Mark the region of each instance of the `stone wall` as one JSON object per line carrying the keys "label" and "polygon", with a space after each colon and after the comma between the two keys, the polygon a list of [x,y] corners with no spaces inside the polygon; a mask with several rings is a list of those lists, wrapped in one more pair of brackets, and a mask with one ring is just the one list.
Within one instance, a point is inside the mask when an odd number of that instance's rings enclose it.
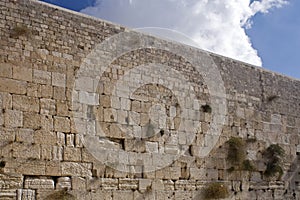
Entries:
{"label": "stone wall", "polygon": [[[112,199],[205,199],[211,183],[217,183],[228,191],[227,199],[300,199],[299,159],[300,145],[300,81],[234,60],[170,41],[166,41],[136,32],[114,24],[32,0],[0,0],[0,176],[0,199]],[[221,193],[218,187],[212,193]],[[279,155],[282,148],[284,156]],[[268,148],[272,155],[268,155]]]}

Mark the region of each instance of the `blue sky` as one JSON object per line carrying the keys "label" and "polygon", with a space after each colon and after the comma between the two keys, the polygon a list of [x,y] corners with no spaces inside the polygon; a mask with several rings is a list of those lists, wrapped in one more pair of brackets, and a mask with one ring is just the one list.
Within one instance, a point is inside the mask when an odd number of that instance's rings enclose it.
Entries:
{"label": "blue sky", "polygon": [[[262,0],[265,1],[256,7],[252,7],[252,11],[260,9],[259,11],[249,14],[249,8],[243,3],[240,5],[235,5],[231,3],[226,4],[225,0],[223,7],[213,4],[205,6],[187,6],[186,9],[205,9],[206,13],[211,8],[212,13],[223,12],[221,16],[209,15],[188,16],[187,20],[193,22],[193,18],[197,23],[199,20],[206,31],[194,28],[196,23],[189,27],[175,22],[174,12],[170,9],[169,15],[159,16],[161,12],[156,15],[167,20],[171,16],[174,20],[166,21],[166,23],[158,23],[159,19],[154,19],[147,18],[147,7],[152,7],[158,11],[159,6],[169,8],[177,9],[175,12],[186,16],[190,10],[178,10],[178,4],[166,4],[167,0],[152,0],[152,5],[145,6],[141,3],[127,3],[126,5],[121,3],[130,0],[82,0],[78,1],[62,0],[43,0],[43,1],[76,11],[81,11],[85,13],[131,27],[152,26],[175,29],[184,33],[194,33],[190,35],[193,39],[202,44],[203,48],[220,54],[257,65],[259,65],[259,58],[262,62],[262,66],[267,69],[283,74],[300,79],[300,52],[300,0],[288,0],[289,3],[285,5],[271,7],[268,2],[283,1],[285,0]],[[235,24],[236,20],[230,14],[240,15],[250,14],[247,19],[252,22],[251,28],[237,27],[230,30]],[[141,16],[132,14],[135,9],[139,9]],[[232,39],[224,39],[223,34],[232,35]],[[213,39],[202,37],[211,34]],[[228,20],[228,28],[222,24]],[[219,17],[224,18],[224,21],[218,22],[216,20],[220,21]],[[229,12],[222,11],[229,7]],[[203,16],[207,21],[200,21]],[[202,0],[189,0],[196,2]],[[222,30],[217,30],[219,25]],[[245,53],[240,50],[245,48]],[[236,41],[244,41],[244,43],[240,42],[236,43]],[[140,17],[145,15],[144,20]],[[205,39],[210,42],[206,44]],[[215,37],[217,41],[212,41]],[[239,52],[244,55],[239,56]],[[246,2],[248,0],[240,0]],[[171,26],[165,24],[173,24]],[[224,45],[220,45],[223,41]],[[238,11],[233,12],[234,9]]]}
{"label": "blue sky", "polygon": [[252,28],[247,30],[247,33],[250,37],[254,48],[258,50],[259,55],[262,59],[263,63],[263,67],[290,76],[300,79],[300,9],[300,0],[289,0],[290,3],[279,9],[272,9],[269,13],[265,14],[258,14],[253,18],[253,22]]}

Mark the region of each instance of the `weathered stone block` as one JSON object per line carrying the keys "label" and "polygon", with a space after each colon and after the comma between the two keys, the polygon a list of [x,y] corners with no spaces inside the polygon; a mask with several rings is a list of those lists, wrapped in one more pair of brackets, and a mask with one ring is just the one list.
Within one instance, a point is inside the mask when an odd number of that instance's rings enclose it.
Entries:
{"label": "weathered stone block", "polygon": [[174,180],[177,180],[182,176],[181,167],[177,167],[173,166],[175,167],[169,167],[169,171],[170,177],[167,178]]}
{"label": "weathered stone block", "polygon": [[[4,191],[3,190],[17,189],[23,187],[23,176],[21,175],[12,175],[2,174],[1,172],[0,177],[1,183],[0,192],[0,193]],[[1,200],[1,196],[0,194],[0,198]]]}
{"label": "weathered stone block", "polygon": [[144,191],[149,189],[151,188],[152,180],[150,179],[139,179],[139,183],[138,188],[140,191]]}
{"label": "weathered stone block", "polygon": [[39,111],[39,99],[34,97],[29,97],[21,95],[13,95],[13,108],[17,110],[29,112],[33,112],[38,113]]}
{"label": "weathered stone block", "polygon": [[40,85],[40,96],[46,98],[52,98],[53,96],[53,87],[50,85]]}
{"label": "weathered stone block", "polygon": [[75,145],[75,138],[74,134],[66,134],[65,138],[66,138],[65,142],[66,146],[70,147],[74,147]]}
{"label": "weathered stone block", "polygon": [[92,78],[88,77],[81,77],[77,79],[76,78],[75,85],[75,89],[80,91],[93,92],[94,92],[94,80]]}
{"label": "weathered stone block", "polygon": [[57,189],[63,189],[70,190],[72,186],[71,182],[71,178],[69,177],[60,177],[57,179],[56,188]]}
{"label": "weathered stone block", "polygon": [[146,199],[148,200],[154,199],[165,200],[175,200],[175,195],[174,191],[157,191],[150,193],[149,198]]}
{"label": "weathered stone block", "polygon": [[54,127],[55,131],[56,131],[62,132],[69,133],[71,129],[70,128],[70,119],[66,117],[54,117]]}
{"label": "weathered stone block", "polygon": [[64,74],[53,72],[52,73],[52,85],[55,86],[62,87],[66,87],[66,75]]}
{"label": "weathered stone block", "polygon": [[15,168],[15,173],[30,175],[34,175],[39,176],[45,175],[45,161],[43,161],[36,159],[29,159],[31,160],[26,160],[26,162],[22,162],[18,163],[16,170]]}
{"label": "weathered stone block", "polygon": [[96,190],[100,188],[106,190],[114,190],[118,189],[118,179],[108,178],[98,178],[96,179],[92,179],[92,180],[88,182],[88,188],[92,190]]}
{"label": "weathered stone block", "polygon": [[121,109],[123,110],[127,110],[127,111],[131,110],[131,103],[130,99],[125,98],[121,98]]}
{"label": "weathered stone block", "polygon": [[11,78],[12,76],[12,65],[8,63],[1,63],[0,66],[0,77]]}
{"label": "weathered stone block", "polygon": [[89,163],[83,163],[67,162],[63,162],[61,163],[61,167],[62,175],[65,176],[76,176],[87,177],[91,177],[92,175],[91,168],[92,170],[92,165]]}
{"label": "weathered stone block", "polygon": [[[115,122],[117,121],[117,111],[114,109],[107,109],[109,108],[103,110],[104,114],[104,122]],[[120,120],[123,121],[121,118]],[[123,120],[126,121],[126,119]],[[118,120],[119,123],[119,119]],[[118,117],[119,118],[119,115]]]}
{"label": "weathered stone block", "polygon": [[40,109],[40,113],[46,115],[55,115],[56,113],[56,104],[55,100],[51,99],[41,98],[40,100],[40,104],[41,108]]}
{"label": "weathered stone block", "polygon": [[4,114],[4,123],[5,127],[14,128],[18,127],[22,127],[23,125],[23,112],[15,110],[6,110]]}
{"label": "weathered stone block", "polygon": [[191,166],[190,171],[190,178],[193,180],[206,180],[206,169],[202,168],[192,168]]}
{"label": "weathered stone block", "polygon": [[159,191],[164,190],[164,184],[162,180],[156,179],[152,181],[152,185],[151,186],[152,190]]}
{"label": "weathered stone block", "polygon": [[52,146],[50,145],[41,145],[41,159],[44,160],[52,160]]}
{"label": "weathered stone block", "polygon": [[8,93],[4,92],[0,92],[0,108],[5,109],[12,109],[12,95]]}
{"label": "weathered stone block", "polygon": [[117,124],[111,124],[109,127],[109,131],[110,129],[109,133],[111,133],[107,136],[114,138],[124,138],[126,137],[126,133],[122,131],[119,125]]}
{"label": "weathered stone block", "polygon": [[19,129],[17,133],[16,134],[16,142],[26,143],[28,144],[32,144],[34,141],[34,130],[30,129]]}
{"label": "weathered stone block", "polygon": [[146,152],[153,153],[158,153],[158,143],[156,142],[146,142],[145,144],[146,148]]}
{"label": "weathered stone block", "polygon": [[[175,194],[174,199],[179,200],[193,200],[195,198],[195,194],[193,192],[187,191],[176,191]],[[196,199],[198,199],[197,197]]]}
{"label": "weathered stone block", "polygon": [[61,176],[61,172],[60,161],[47,161],[45,165],[45,175],[52,176]]}
{"label": "weathered stone block", "polygon": [[39,177],[41,178],[27,178],[25,179],[24,188],[29,189],[54,189],[54,180],[51,178],[43,177]]}
{"label": "weathered stone block", "polygon": [[[105,108],[109,108],[113,105],[115,104],[112,104],[110,96],[106,95],[100,95],[100,97],[99,104]],[[118,106],[117,105],[112,108],[118,109]],[[119,103],[115,102],[113,103],[117,104]]]}
{"label": "weathered stone block", "polygon": [[66,89],[64,87],[60,87],[54,86],[53,89],[53,98],[57,100],[66,100]]}
{"label": "weathered stone block", "polygon": [[52,153],[52,159],[56,161],[57,160],[62,160],[63,158],[63,147],[61,146],[53,146]]}
{"label": "weathered stone block", "polygon": [[35,129],[40,129],[41,127],[41,115],[39,114],[34,113],[24,112],[24,121],[23,119],[24,123],[24,128],[34,129],[37,130]]}
{"label": "weathered stone block", "polygon": [[112,191],[106,190],[98,190],[91,192],[91,199],[93,200],[102,199],[109,200],[113,200],[113,198]]}
{"label": "weathered stone block", "polygon": [[41,158],[40,157],[40,146],[38,145],[25,144],[19,143],[13,143],[13,156],[17,158],[24,158],[33,160]]}
{"label": "weathered stone block", "polygon": [[71,178],[71,183],[73,191],[74,190],[86,191],[87,187],[86,186],[86,179],[81,177],[77,177],[75,176]]}
{"label": "weathered stone block", "polygon": [[133,195],[133,191],[115,191],[117,190],[113,191],[113,200],[133,200],[134,196]]}
{"label": "weathered stone block", "polygon": [[1,199],[6,200],[15,200],[17,197],[16,190],[14,189],[10,190],[1,190],[0,195],[0,199],[3,200]]}
{"label": "weathered stone block", "polygon": [[62,146],[66,144],[66,135],[64,133],[58,132],[56,134],[57,140],[57,144]]}
{"label": "weathered stone block", "polygon": [[34,140],[36,144],[40,144],[53,145],[57,144],[57,137],[55,133],[53,132],[51,132],[43,130],[38,130],[34,132]]}
{"label": "weathered stone block", "polygon": [[32,82],[32,78],[33,72],[32,68],[24,67],[14,66],[13,69],[13,78],[18,80],[29,81],[27,82]]}
{"label": "weathered stone block", "polygon": [[57,107],[57,115],[60,116],[69,116],[70,112],[69,111],[69,107],[67,102],[65,101],[57,101],[56,105]]}
{"label": "weathered stone block", "polygon": [[51,83],[51,72],[45,71],[34,69],[33,72],[33,81],[34,83],[45,84],[50,85]]}
{"label": "weathered stone block", "polygon": [[17,199],[20,200],[18,199],[23,200],[35,200],[36,198],[36,192],[35,190],[27,189],[18,189],[17,192]]}
{"label": "weathered stone block", "polygon": [[138,187],[139,181],[135,179],[123,178],[125,179],[121,178],[119,180],[119,189],[122,190],[134,190],[138,189]]}
{"label": "weathered stone block", "polygon": [[65,161],[81,161],[81,149],[79,148],[69,147],[65,147],[64,150],[64,157],[63,157]]}
{"label": "weathered stone block", "polygon": [[53,120],[54,121],[51,115],[41,115],[41,122],[40,126],[41,124],[41,129],[48,131],[54,131],[54,124]]}

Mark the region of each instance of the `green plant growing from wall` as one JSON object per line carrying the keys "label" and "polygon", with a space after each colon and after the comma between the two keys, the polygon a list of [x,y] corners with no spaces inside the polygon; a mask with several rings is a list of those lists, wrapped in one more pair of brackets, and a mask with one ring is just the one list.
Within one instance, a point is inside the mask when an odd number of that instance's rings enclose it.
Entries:
{"label": "green plant growing from wall", "polygon": [[[254,171],[257,169],[256,168],[250,160],[245,159],[246,157],[246,145],[245,141],[241,138],[236,137],[232,137],[225,143],[229,146],[228,147],[227,159],[233,166],[226,170],[230,173],[236,170]],[[253,141],[254,142],[257,140]]]}
{"label": "green plant growing from wall", "polygon": [[212,113],[212,109],[211,106],[206,104],[207,105],[202,105],[201,108],[204,113]]}
{"label": "green plant growing from wall", "polygon": [[206,187],[204,189],[203,193],[204,199],[218,199],[227,198],[229,195],[228,189],[225,185],[221,183],[215,182],[216,183],[211,183]]}
{"label": "green plant growing from wall", "polygon": [[244,141],[240,138],[236,137],[232,137],[226,142],[228,145],[228,151],[227,158],[230,163],[234,165],[241,165],[244,160],[246,156],[245,145]]}
{"label": "green plant growing from wall", "polygon": [[242,164],[242,169],[246,171],[255,171],[256,169],[256,168],[251,161],[247,159],[248,160],[244,160]]}
{"label": "green plant growing from wall", "polygon": [[10,32],[10,37],[13,38],[18,38],[20,36],[27,36],[30,32],[28,28],[24,26],[16,26],[12,28]]}
{"label": "green plant growing from wall", "polygon": [[76,200],[75,196],[74,196],[67,192],[69,191],[66,190],[62,190],[55,192],[46,197],[45,200],[47,199],[48,200]]}
{"label": "green plant growing from wall", "polygon": [[267,167],[264,173],[265,176],[268,177],[272,177],[278,174],[278,179],[280,179],[283,173],[282,164],[282,160],[285,153],[284,149],[277,144],[272,144],[266,149],[263,155],[266,159],[267,161],[266,165]]}

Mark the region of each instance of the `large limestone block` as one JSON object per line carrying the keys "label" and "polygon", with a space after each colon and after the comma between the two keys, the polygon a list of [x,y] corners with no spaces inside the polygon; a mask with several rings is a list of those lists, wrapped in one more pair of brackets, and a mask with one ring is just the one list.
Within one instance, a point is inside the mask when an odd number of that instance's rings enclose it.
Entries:
{"label": "large limestone block", "polygon": [[67,176],[76,176],[87,177],[91,177],[92,175],[92,165],[89,163],[85,163],[67,162],[62,162],[61,165],[62,175]]}
{"label": "large limestone block", "polygon": [[5,174],[0,174],[0,191],[3,190],[14,189],[21,188],[23,185],[23,176],[21,175],[14,174],[9,175]]}
{"label": "large limestone block", "polygon": [[56,113],[56,104],[55,100],[52,99],[42,98],[40,100],[40,113],[46,115],[55,115]]}
{"label": "large limestone block", "polygon": [[24,128],[35,129],[40,129],[41,127],[41,117],[43,117],[39,114],[27,112],[24,112]]}
{"label": "large limestone block", "polygon": [[66,75],[64,74],[53,72],[52,73],[52,84],[53,86],[64,87],[66,86]]}
{"label": "large limestone block", "polygon": [[1,63],[0,66],[0,77],[11,78],[12,76],[12,65],[8,63]]}
{"label": "large limestone block", "polygon": [[70,132],[70,119],[66,117],[55,117],[54,120],[54,127],[55,131],[63,132],[68,133]]}
{"label": "large limestone block", "polygon": [[35,145],[22,143],[13,143],[13,157],[17,158],[34,159],[39,159],[40,157],[40,147],[39,145]]}
{"label": "large limestone block", "polygon": [[28,144],[32,144],[34,141],[34,130],[32,129],[22,129],[24,128],[20,129],[16,132],[16,142],[26,143]]}
{"label": "large limestone block", "polygon": [[13,95],[13,108],[17,110],[29,112],[33,112],[38,113],[39,111],[39,99],[34,97],[29,97],[22,95]]}
{"label": "large limestone block", "polygon": [[54,180],[51,178],[44,177],[40,177],[38,178],[29,178],[25,179],[24,188],[29,189],[54,189]]}
{"label": "large limestone block", "polygon": [[22,127],[23,125],[23,112],[15,110],[6,110],[4,114],[4,123],[5,127],[15,128],[18,127]]}
{"label": "large limestone block", "polygon": [[133,200],[134,198],[133,193],[134,195],[133,191],[119,191],[115,190],[117,191],[113,191],[113,200]]}
{"label": "large limestone block", "polygon": [[67,161],[81,161],[81,149],[79,148],[69,147],[65,147],[64,150],[64,160]]}
{"label": "large limestone block", "polygon": [[33,82],[41,84],[45,84],[50,85],[51,83],[51,72],[39,70],[34,69],[36,70],[33,70]]}
{"label": "large limestone block", "polygon": [[25,81],[32,82],[32,76],[33,72],[32,68],[24,67],[14,66],[13,69],[13,78],[18,80],[22,80]]}

